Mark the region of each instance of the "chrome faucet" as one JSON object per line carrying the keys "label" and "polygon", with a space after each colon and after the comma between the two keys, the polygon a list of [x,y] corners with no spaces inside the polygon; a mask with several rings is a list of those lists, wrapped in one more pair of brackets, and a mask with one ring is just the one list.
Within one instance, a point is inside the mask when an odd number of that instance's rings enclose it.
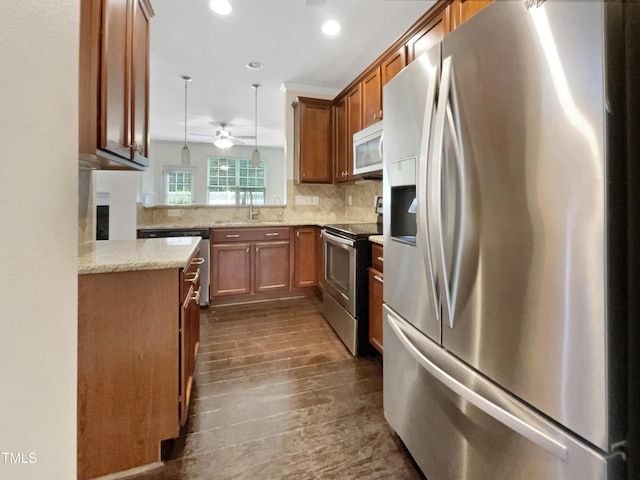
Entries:
{"label": "chrome faucet", "polygon": [[245,189],[241,203],[242,205],[246,205],[246,200],[247,192],[249,195],[249,220],[252,221],[259,213],[258,211],[254,211],[253,206],[253,197],[252,193],[249,189]]}

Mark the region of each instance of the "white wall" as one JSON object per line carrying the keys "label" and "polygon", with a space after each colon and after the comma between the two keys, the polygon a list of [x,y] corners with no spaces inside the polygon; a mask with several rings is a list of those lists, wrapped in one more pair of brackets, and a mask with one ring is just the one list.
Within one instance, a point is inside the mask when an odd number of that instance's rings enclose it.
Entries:
{"label": "white wall", "polygon": [[[143,173],[142,188],[142,194],[154,193],[152,204],[162,204],[162,166],[179,166],[180,164],[183,142],[159,141],[151,140],[149,148],[150,165],[147,171]],[[234,146],[228,150],[220,150],[210,143],[187,143],[191,153],[191,165],[197,169],[196,204],[207,205],[207,173],[208,157],[250,158],[255,147],[246,145]],[[275,204],[275,198],[279,197],[282,204],[286,202],[285,183],[285,165],[284,150],[280,148],[258,146],[260,154],[266,165],[267,204]]]}
{"label": "white wall", "polygon": [[[2,163],[2,207],[0,211],[0,350],[0,479],[76,479],[77,263],[78,207],[78,58],[79,0],[28,0],[23,2],[3,2],[0,26],[0,156]],[[6,453],[26,462],[15,464]]]}
{"label": "white wall", "polygon": [[109,240],[136,239],[137,217],[137,213],[136,202],[139,179],[141,172],[129,171],[105,171],[94,171],[94,189],[96,196],[103,194],[108,194],[109,200]]}

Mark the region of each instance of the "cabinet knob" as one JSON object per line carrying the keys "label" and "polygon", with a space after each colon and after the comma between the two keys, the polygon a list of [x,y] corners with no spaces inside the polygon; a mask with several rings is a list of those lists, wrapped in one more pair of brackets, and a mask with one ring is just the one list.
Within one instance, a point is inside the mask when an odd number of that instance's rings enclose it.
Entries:
{"label": "cabinet knob", "polygon": [[306,173],[304,172],[303,171],[302,177],[305,178],[306,177]]}
{"label": "cabinet knob", "polygon": [[383,280],[380,276],[376,275],[374,275],[374,279],[379,282],[382,283],[384,283]]}
{"label": "cabinet knob", "polygon": [[374,115],[373,113],[373,118],[374,120],[378,120],[378,115],[376,112]]}
{"label": "cabinet knob", "polygon": [[383,118],[383,112],[381,109],[378,114],[378,117],[381,121]]}

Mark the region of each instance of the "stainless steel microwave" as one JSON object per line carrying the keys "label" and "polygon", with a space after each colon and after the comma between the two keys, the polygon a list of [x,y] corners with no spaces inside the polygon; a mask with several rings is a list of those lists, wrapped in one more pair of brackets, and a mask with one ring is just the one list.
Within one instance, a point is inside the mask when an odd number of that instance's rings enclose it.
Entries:
{"label": "stainless steel microwave", "polygon": [[353,173],[357,175],[362,175],[369,176],[377,173],[380,177],[382,173],[383,122],[382,120],[358,132],[353,135]]}

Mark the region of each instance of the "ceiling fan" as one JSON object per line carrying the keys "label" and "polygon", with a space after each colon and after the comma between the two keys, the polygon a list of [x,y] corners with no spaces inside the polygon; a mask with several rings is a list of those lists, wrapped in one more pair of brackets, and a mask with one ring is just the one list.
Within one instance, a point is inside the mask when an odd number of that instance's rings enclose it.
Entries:
{"label": "ceiling fan", "polygon": [[256,136],[234,136],[227,128],[228,123],[224,122],[219,123],[221,130],[217,130],[215,135],[205,134],[198,134],[194,133],[190,135],[199,136],[204,136],[213,137],[213,142],[218,148],[225,149],[229,148],[234,145],[241,145],[245,143],[240,140],[243,139],[254,139]]}

